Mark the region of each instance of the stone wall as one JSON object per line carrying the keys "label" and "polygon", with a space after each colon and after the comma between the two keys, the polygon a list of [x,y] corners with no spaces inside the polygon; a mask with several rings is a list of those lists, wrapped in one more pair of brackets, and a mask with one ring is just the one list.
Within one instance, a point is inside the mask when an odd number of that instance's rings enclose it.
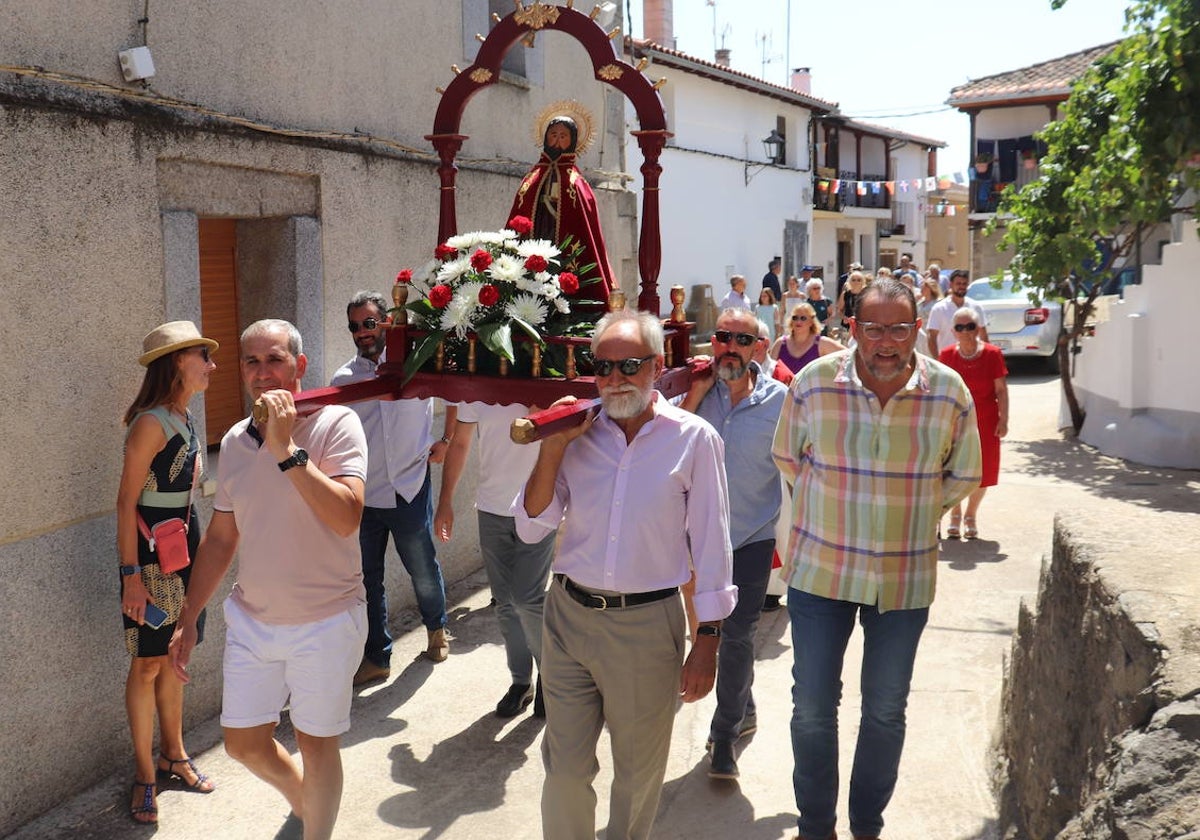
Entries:
{"label": "stone wall", "polygon": [[1147,511],[1119,519],[1101,514],[1060,514],[1056,520],[1053,553],[1043,570],[1035,611],[1023,603],[1005,679],[1000,739],[1001,807],[1004,836],[1072,840],[1183,838],[1200,829],[1200,573],[1195,563],[1196,516],[1184,513]]}

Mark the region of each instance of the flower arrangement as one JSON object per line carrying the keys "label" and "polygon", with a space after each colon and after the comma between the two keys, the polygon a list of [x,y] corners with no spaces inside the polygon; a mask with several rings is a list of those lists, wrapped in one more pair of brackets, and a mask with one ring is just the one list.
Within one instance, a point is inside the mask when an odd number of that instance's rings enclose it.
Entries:
{"label": "flower arrangement", "polygon": [[568,241],[560,247],[546,240],[526,239],[534,225],[526,216],[514,216],[503,230],[458,234],[436,247],[434,259],[415,272],[406,269],[398,273],[396,282],[406,284],[421,297],[406,306],[415,316],[415,326],[429,331],[405,362],[406,377],[413,374],[432,356],[442,341],[452,348],[462,345],[474,334],[494,354],[515,363],[514,338],[522,335],[541,345],[545,336],[572,332],[571,297],[579,292],[581,282],[578,274],[564,269],[573,266],[577,252]]}

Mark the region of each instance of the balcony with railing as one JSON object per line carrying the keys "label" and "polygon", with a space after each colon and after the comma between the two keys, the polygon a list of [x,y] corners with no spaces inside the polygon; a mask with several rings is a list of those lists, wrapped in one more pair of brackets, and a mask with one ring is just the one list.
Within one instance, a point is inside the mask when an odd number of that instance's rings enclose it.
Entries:
{"label": "balcony with railing", "polygon": [[1040,177],[1039,161],[1034,150],[1012,151],[994,158],[989,155],[978,155],[974,161],[970,184],[970,212],[975,213],[995,213],[999,206],[1001,195],[1006,187],[1012,185],[1018,190]]}
{"label": "balcony with railing", "polygon": [[842,212],[848,207],[887,209],[892,205],[891,196],[886,187],[886,176],[875,174],[861,174],[848,170],[835,171],[831,169],[820,168],[814,176],[813,185],[814,209],[836,212]]}

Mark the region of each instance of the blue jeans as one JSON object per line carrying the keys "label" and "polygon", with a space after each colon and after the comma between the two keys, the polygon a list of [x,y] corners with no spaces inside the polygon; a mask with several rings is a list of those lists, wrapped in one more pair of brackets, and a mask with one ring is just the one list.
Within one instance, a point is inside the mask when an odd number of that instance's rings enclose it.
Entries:
{"label": "blue jeans", "polygon": [[507,661],[513,684],[528,685],[532,683],[532,669],[534,660],[538,661],[540,669],[544,601],[546,596],[546,586],[554,554],[556,531],[535,544],[526,544],[517,536],[514,518],[477,511],[479,544],[496,607],[500,630],[504,639]]}
{"label": "blue jeans", "polygon": [[389,628],[385,586],[385,556],[389,532],[393,538],[396,550],[411,579],[423,624],[429,631],[444,627],[447,621],[444,583],[431,532],[432,511],[430,475],[427,469],[425,481],[417,495],[409,503],[397,495],[395,508],[364,507],[360,528],[360,544],[367,605],[368,633],[364,656],[379,667],[390,667],[392,640]]}
{"label": "blue jeans", "polygon": [[793,783],[799,815],[798,826],[801,836],[827,838],[835,829],[838,788],[838,707],[841,696],[843,659],[856,616],[865,633],[861,681],[862,711],[850,785],[849,806],[850,828],[853,835],[880,836],[884,823],[882,815],[894,791],[906,730],[906,707],[918,644],[928,617],[928,608],[879,612],[877,607],[819,597],[789,587],[787,601],[794,649],[792,739],[794,766]]}
{"label": "blue jeans", "polygon": [[755,635],[770,575],[775,539],[752,542],[733,551],[733,582],[738,588],[738,598],[733,612],[723,621],[718,657],[716,688],[717,705],[710,727],[710,739],[736,741],[743,718],[756,714],[752,695]]}

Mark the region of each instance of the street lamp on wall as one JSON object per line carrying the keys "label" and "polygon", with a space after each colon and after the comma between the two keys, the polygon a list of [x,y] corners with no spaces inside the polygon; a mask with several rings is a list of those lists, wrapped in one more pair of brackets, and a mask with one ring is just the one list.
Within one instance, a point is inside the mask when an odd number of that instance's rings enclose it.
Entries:
{"label": "street lamp on wall", "polygon": [[765,167],[779,165],[784,162],[784,149],[786,142],[786,138],[779,134],[776,129],[772,129],[770,133],[762,142],[767,161],[766,163],[753,163],[746,159],[744,166],[744,182],[747,186],[754,176]]}

